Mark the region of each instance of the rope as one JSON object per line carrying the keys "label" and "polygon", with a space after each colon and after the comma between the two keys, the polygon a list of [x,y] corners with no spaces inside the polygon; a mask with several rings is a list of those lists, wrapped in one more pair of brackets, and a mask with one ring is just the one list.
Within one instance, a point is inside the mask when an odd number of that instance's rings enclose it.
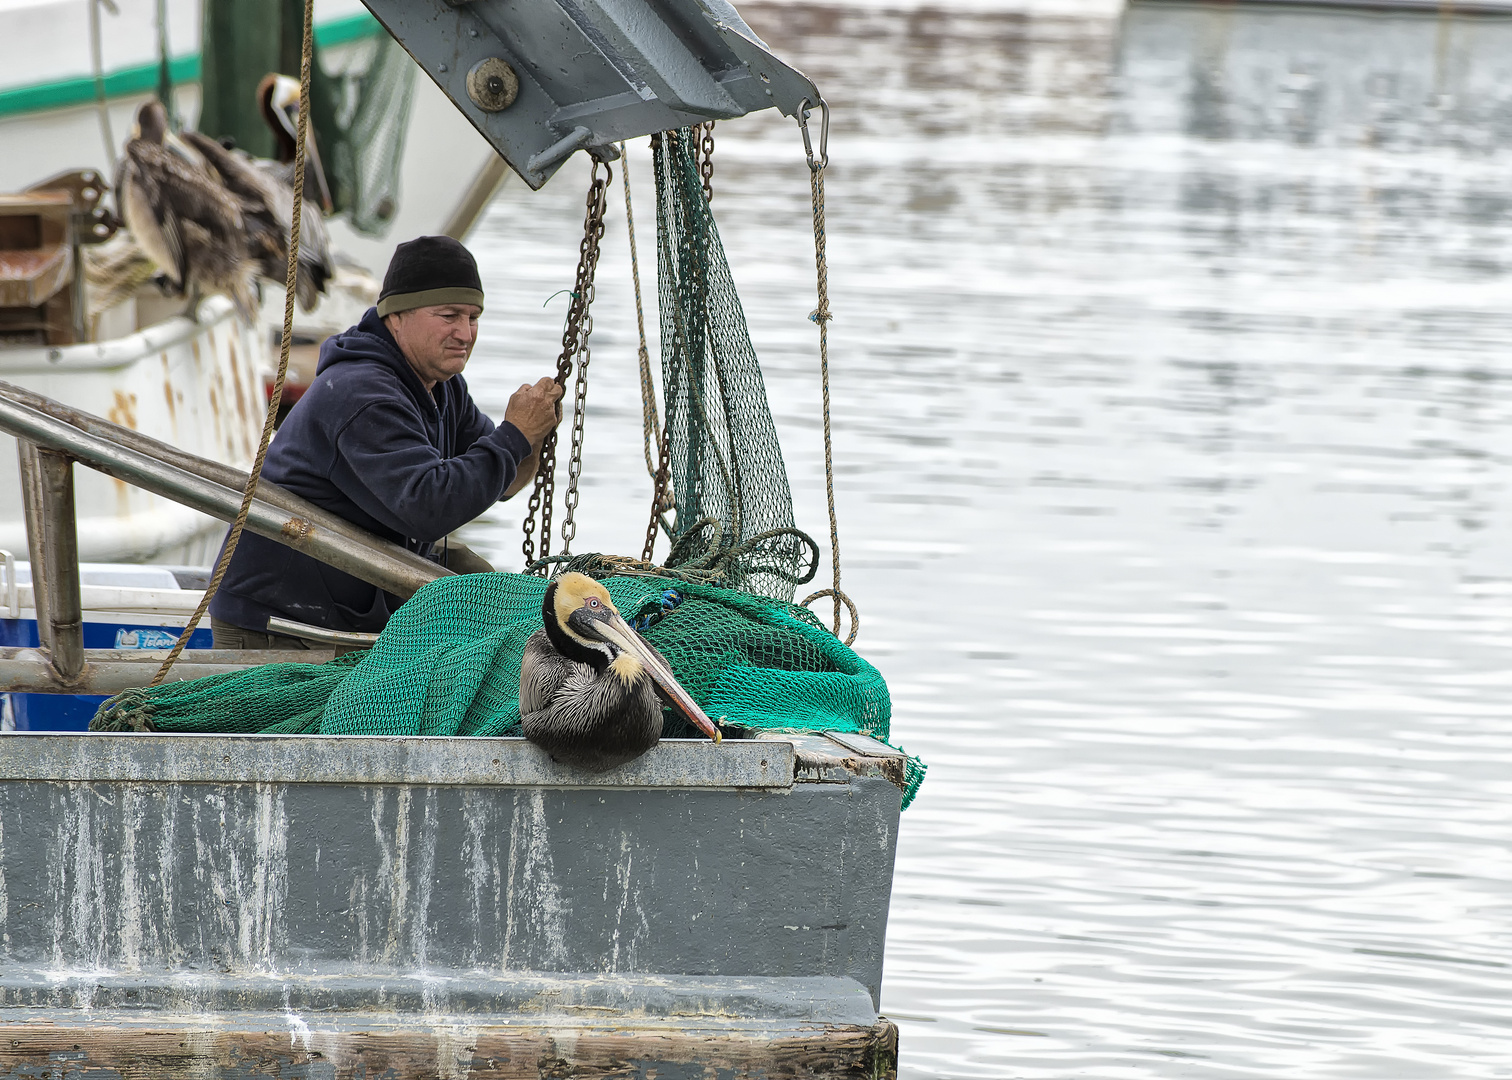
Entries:
{"label": "rope", "polygon": [[625,143],[620,142],[622,179],[638,334],[638,356],[643,412],[643,452],[648,474],[654,481],[656,474],[656,466],[652,454],[652,446],[660,427],[655,391],[650,364],[644,312],[643,297],[639,272],[628,158]]}
{"label": "rope", "polygon": [[[625,143],[621,141],[622,178],[638,333],[638,355],[643,411],[643,453],[648,472],[653,482],[653,500],[642,555],[643,562],[651,563],[660,517],[671,504],[668,494],[670,464],[668,458],[667,434],[659,418],[646,334],[643,299],[639,272],[628,161]],[[657,448],[656,462],[652,458],[653,439]]]}
{"label": "rope", "polygon": [[311,110],[311,85],[313,0],[304,0],[303,32],[301,51],[301,93],[297,127],[292,221],[289,240],[285,290],[285,305],[279,365],[269,400],[258,452],[248,478],[239,512],[229,531],[222,553],[200,603],[151,683],[153,687],[161,684],[189,641],[219,587],[237,547],[247,519],[272,438],[290,358],[304,187],[308,115]]}
{"label": "rope", "polygon": [[[679,538],[665,564],[659,566],[653,560],[598,553],[575,555],[565,553],[543,557],[526,567],[528,572],[554,574],[572,570],[595,576],[658,576],[729,588],[738,588],[738,579],[748,572],[742,564],[753,554],[759,554],[762,545],[785,539],[795,540],[807,549],[806,569],[795,575],[777,567],[764,567],[763,572],[777,575],[796,584],[806,583],[816,574],[819,558],[819,547],[812,537],[797,528],[778,528],[755,535],[735,546],[721,547],[723,524],[718,518],[709,517],[701,520]],[[701,535],[704,529],[712,529],[712,536],[705,540]]]}
{"label": "rope", "polygon": [[[557,365],[556,383],[565,390],[577,356],[582,355],[574,402],[575,410],[569,466],[569,483],[562,534],[568,548],[575,534],[574,512],[578,501],[577,484],[581,469],[581,455],[586,394],[586,368],[591,358],[587,340],[592,331],[591,306],[594,296],[594,279],[604,228],[607,186],[613,172],[604,164],[605,176],[598,175],[602,163],[595,158],[586,203],[584,233],[580,246],[580,257]],[[522,526],[524,537],[522,549],[528,567],[538,563],[534,532],[540,519],[540,558],[545,559],[550,553],[552,515],[555,485],[557,431],[554,427],[543,440],[534,486]]]}
{"label": "rope", "polygon": [[833,598],[833,632],[838,637],[841,629],[842,603],[848,611],[851,621],[850,632],[844,643],[851,645],[859,631],[859,616],[855,605],[841,589],[841,568],[833,474],[830,389],[827,350],[827,325],[832,317],[828,304],[826,234],[825,228],[823,174],[827,165],[828,105],[820,98],[822,122],[819,156],[814,155],[807,123],[807,116],[810,106],[806,99],[799,107],[798,116],[810,170],[817,281],[817,307],[808,317],[818,325],[822,394],[826,489],[830,530],[833,578],[833,587],[812,594],[800,603],[805,607],[826,595]]}
{"label": "rope", "polygon": [[104,81],[100,6],[108,7],[112,15],[118,15],[120,11],[113,0],[89,0],[90,34],[91,55],[97,114],[105,147],[107,165],[116,161],[117,153],[108,107]]}

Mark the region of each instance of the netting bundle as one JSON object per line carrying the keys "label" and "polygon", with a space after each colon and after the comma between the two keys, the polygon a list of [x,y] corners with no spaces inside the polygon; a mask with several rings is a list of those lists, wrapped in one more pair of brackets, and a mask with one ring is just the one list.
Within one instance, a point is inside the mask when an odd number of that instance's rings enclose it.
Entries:
{"label": "netting bundle", "polygon": [[403,48],[390,35],[383,33],[352,46],[341,59],[340,69],[325,78],[340,89],[333,118],[335,133],[326,140],[331,145],[326,159],[341,207],[347,210],[352,228],[368,235],[384,235],[397,212],[400,197],[399,178],[413,92],[415,65]]}
{"label": "netting bundle", "polygon": [[675,510],[668,566],[694,568],[718,565],[729,586],[787,602],[793,600],[795,586],[813,579],[818,555],[812,540],[796,530],[788,479],[755,352],[694,156],[695,132],[688,130],[666,132],[652,141],[657,187],[658,265],[664,401]]}
{"label": "netting bundle", "polygon": [[[277,664],[216,677],[126,692],[104,702],[91,725],[92,730],[415,736],[520,735],[519,671],[526,640],[542,626],[541,605],[548,582],[534,575],[490,573],[447,577],[428,584],[395,614],[373,648],[323,665]],[[617,607],[666,657],[679,681],[715,722],[748,729],[856,731],[885,741],[889,735],[890,698],[878,671],[820,626],[806,610],[729,590],[662,577],[610,577],[603,581]],[[696,736],[681,719],[668,712],[666,737]],[[908,798],[923,778],[923,767],[910,759]]]}

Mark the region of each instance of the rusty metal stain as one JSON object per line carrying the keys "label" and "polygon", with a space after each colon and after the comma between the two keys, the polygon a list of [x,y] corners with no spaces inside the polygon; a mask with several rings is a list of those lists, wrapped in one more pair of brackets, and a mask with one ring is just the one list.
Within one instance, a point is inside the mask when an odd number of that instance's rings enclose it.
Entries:
{"label": "rusty metal stain", "polygon": [[169,417],[175,433],[177,432],[176,400],[173,387],[171,383],[168,379],[165,371],[165,376],[163,387],[165,399],[168,409]]}
{"label": "rusty metal stain", "polygon": [[107,418],[114,423],[135,430],[137,426],[137,416],[136,412],[137,398],[135,394],[128,394],[116,389],[113,393],[113,405],[107,413]]}
{"label": "rusty metal stain", "polygon": [[243,383],[239,370],[235,370],[234,349],[233,351],[233,376],[232,380],[235,392],[238,416],[241,421],[240,428],[245,434],[248,423],[248,404]]}
{"label": "rusty metal stain", "polygon": [[281,529],[282,535],[289,540],[301,541],[309,535],[312,530],[311,523],[301,518],[292,517],[284,523]]}
{"label": "rusty metal stain", "polygon": [[197,338],[190,340],[193,359],[197,370],[202,367],[201,353],[198,340]]}

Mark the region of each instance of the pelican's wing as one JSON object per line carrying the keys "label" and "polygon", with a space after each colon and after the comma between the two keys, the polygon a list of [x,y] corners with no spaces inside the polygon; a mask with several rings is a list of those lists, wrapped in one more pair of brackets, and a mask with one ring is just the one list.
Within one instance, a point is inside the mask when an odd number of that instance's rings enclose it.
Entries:
{"label": "pelican's wing", "polygon": [[520,710],[522,715],[547,709],[566,675],[565,666],[572,663],[557,653],[543,629],[535,633],[529,638],[523,653],[520,672]]}
{"label": "pelican's wing", "polygon": [[187,270],[184,246],[177,213],[167,206],[156,165],[163,152],[151,145],[136,140],[127,144],[126,153],[117,176],[117,190],[120,214],[132,236],[153,261],[179,286],[184,286]]}
{"label": "pelican's wing", "polygon": [[277,197],[263,171],[253,165],[251,160],[225,148],[216,141],[198,132],[185,130],[181,135],[205,160],[211,170],[215,172],[226,189],[240,201],[244,211],[267,215],[277,223],[276,203]]}

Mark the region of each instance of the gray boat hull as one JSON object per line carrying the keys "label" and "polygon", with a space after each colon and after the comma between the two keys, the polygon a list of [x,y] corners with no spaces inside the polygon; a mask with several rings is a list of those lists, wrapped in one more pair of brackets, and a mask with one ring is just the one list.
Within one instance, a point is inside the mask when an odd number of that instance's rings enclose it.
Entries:
{"label": "gray boat hull", "polygon": [[0,1010],[10,1041],[0,1047],[0,1075],[34,1075],[42,1063],[159,1072],[175,1054],[212,1075],[547,1075],[549,1059],[596,1076],[594,1061],[639,1061],[630,1076],[712,1066],[738,1076],[797,1069],[796,1075],[886,1075],[897,1034],[877,1013],[899,808],[898,761],[879,743],[875,758],[813,736],[743,741],[663,743],[641,760],[599,777],[560,768],[523,740],[44,734],[0,738]]}

